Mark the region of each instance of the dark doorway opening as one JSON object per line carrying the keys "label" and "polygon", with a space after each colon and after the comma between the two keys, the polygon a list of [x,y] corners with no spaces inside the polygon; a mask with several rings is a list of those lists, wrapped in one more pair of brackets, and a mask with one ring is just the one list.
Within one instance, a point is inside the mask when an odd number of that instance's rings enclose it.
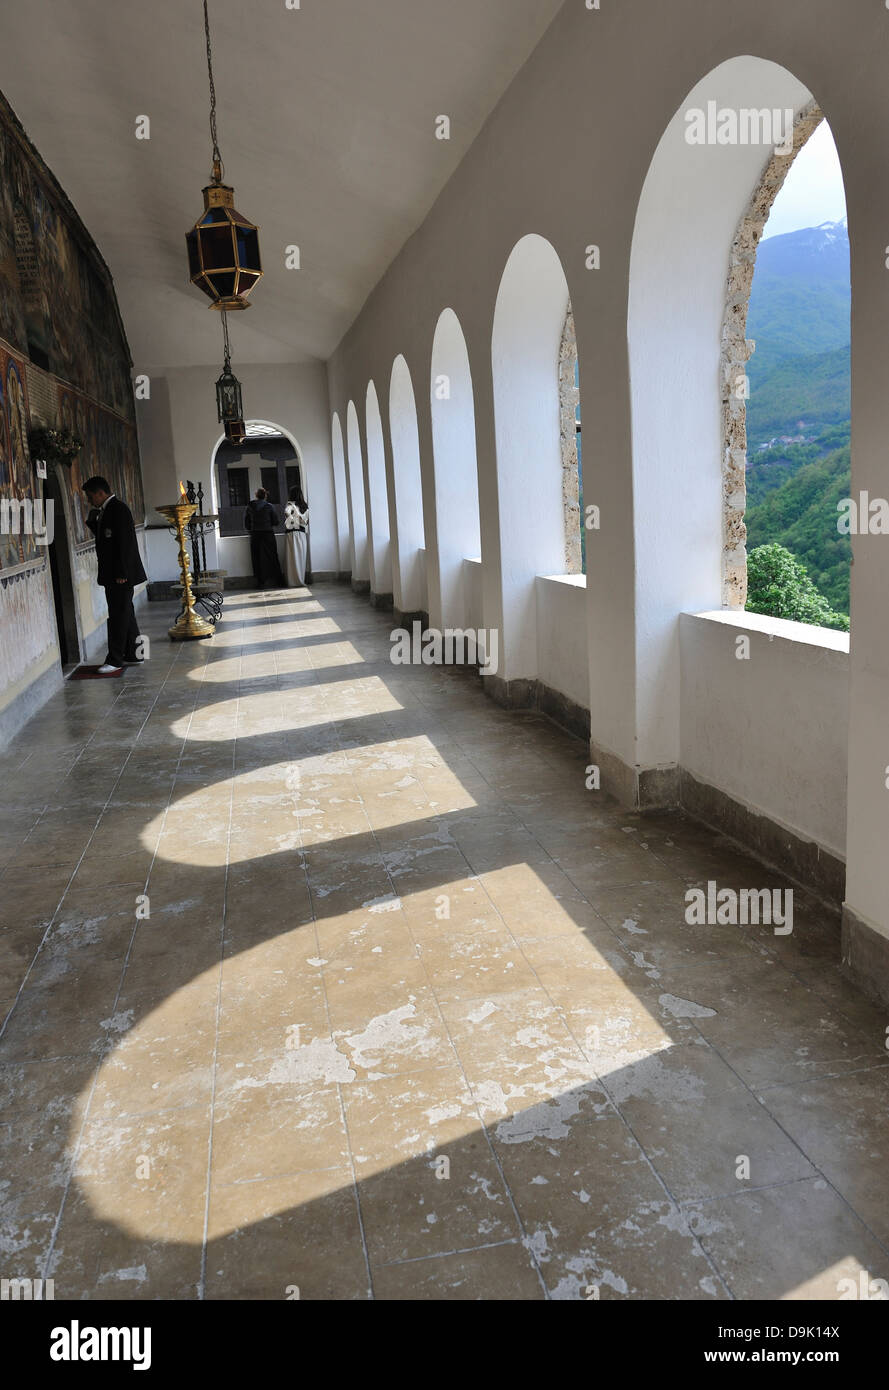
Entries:
{"label": "dark doorway opening", "polygon": [[80,662],[81,658],[69,540],[61,485],[53,465],[48,465],[44,489],[45,502],[52,504],[53,538],[49,548],[49,558],[61,661],[63,666]]}

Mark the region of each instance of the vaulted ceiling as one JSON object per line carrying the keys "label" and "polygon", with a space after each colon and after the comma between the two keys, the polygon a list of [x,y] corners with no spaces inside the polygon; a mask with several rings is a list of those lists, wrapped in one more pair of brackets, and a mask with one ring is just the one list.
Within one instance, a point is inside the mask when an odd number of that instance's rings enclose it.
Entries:
{"label": "vaulted ceiling", "polygon": [[[306,0],[295,10],[279,0],[210,0],[220,146],[238,209],[260,224],[265,276],[254,292],[252,309],[231,319],[237,362],[296,362],[329,356],[393,257],[422,220],[495,104],[560,7],[563,0]],[[29,0],[5,7],[0,26],[0,87],[81,215],[113,272],[137,371],[218,362],[221,350],[220,321],[187,278],[184,233],[199,215],[211,168],[202,0]],[[435,118],[442,113],[451,117],[451,141],[435,139]],[[285,269],[284,248],[299,245],[302,269]],[[150,117],[150,140],[136,139],[136,117]]]}

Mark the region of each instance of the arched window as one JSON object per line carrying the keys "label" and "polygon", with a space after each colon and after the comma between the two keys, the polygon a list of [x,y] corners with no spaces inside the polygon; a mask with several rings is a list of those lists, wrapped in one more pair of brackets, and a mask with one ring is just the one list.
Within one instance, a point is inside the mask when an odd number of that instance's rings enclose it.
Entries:
{"label": "arched window", "polygon": [[338,413],[334,412],[332,419],[331,438],[335,502],[336,508],[338,571],[339,577],[346,577],[351,571],[352,564],[351,543],[351,533],[343,433]]}
{"label": "arched window", "polygon": [[501,676],[506,680],[536,678],[538,661],[536,577],[565,574],[566,541],[563,457],[560,422],[559,361],[569,303],[568,284],[557,251],[547,239],[531,233],[516,244],[506,264],[497,296],[492,339],[492,358],[502,574]]}
{"label": "arched window", "polygon": [[394,606],[403,614],[417,613],[426,610],[427,600],[425,565],[425,534],[419,440],[415,397],[409,367],[404,357],[400,354],[395,360],[391,373],[389,411],[395,497],[396,546],[397,550],[393,567]]}
{"label": "arched window", "polygon": [[479,502],[474,396],[468,353],[460,322],[452,309],[445,309],[438,320],[433,343],[430,393],[436,504],[441,626],[461,628],[468,624],[467,596],[464,590],[464,560],[481,558]]}
{"label": "arched window", "polygon": [[560,427],[562,474],[562,490],[565,525],[565,574],[577,574],[586,572],[585,533],[583,525],[583,508],[580,391],[579,366],[573,311],[569,302],[560,345],[558,369],[559,373]]}
{"label": "arched window", "polygon": [[364,466],[358,415],[354,402],[350,400],[347,409],[347,485],[352,537],[352,584],[366,591],[369,585],[369,563],[367,526],[364,483]]}
{"label": "arched window", "polygon": [[[814,95],[784,67],[747,54],[724,62],[703,77],[682,100],[662,135],[648,169],[640,197],[631,246],[628,306],[633,498],[637,499],[633,523],[636,620],[633,657],[641,697],[632,760],[641,767],[674,766],[680,762],[680,643],[676,615],[743,607],[744,456],[728,450],[723,407],[727,385],[725,333],[727,279],[732,247],[773,152],[785,133],[780,118],[806,110]],[[738,118],[778,113],[779,127],[727,141],[708,139],[707,112],[721,109]]]}
{"label": "arched window", "polygon": [[372,380],[368,385],[366,397],[367,483],[367,513],[369,533],[369,555],[371,571],[371,588],[374,595],[389,598],[392,592],[392,579],[390,555],[389,512],[385,459],[385,448],[380,408],[375,386]]}

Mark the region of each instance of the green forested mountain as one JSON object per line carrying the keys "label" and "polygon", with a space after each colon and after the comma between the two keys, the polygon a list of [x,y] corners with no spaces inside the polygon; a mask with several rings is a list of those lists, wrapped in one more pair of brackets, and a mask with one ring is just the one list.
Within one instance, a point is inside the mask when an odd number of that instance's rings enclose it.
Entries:
{"label": "green forested mountain", "polygon": [[751,462],[755,462],[759,446],[783,435],[819,436],[827,428],[850,420],[850,353],[848,343],[842,347],[816,354],[800,354],[778,358],[766,369],[753,358],[748,367],[751,394],[748,404],[748,445],[752,450]]}
{"label": "green forested mountain", "polygon": [[774,543],[782,545],[802,562],[817,587],[836,610],[849,614],[850,538],[838,534],[836,504],[850,490],[850,283],[848,234],[843,222],[769,238],[759,247],[748,316],[747,335],[757,343],[749,364],[747,508],[748,550]]}
{"label": "green forested mountain", "polygon": [[776,541],[802,561],[818,589],[838,612],[849,614],[849,572],[851,549],[849,537],[839,533],[837,503],[850,495],[850,451],[847,445],[822,458],[803,465],[779,486],[768,491],[751,507],[749,492],[747,516],[748,549]]}

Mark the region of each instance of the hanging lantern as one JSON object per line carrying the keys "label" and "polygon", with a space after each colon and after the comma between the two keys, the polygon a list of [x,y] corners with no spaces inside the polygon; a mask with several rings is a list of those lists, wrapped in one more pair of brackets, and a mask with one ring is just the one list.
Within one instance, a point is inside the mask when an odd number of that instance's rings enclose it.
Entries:
{"label": "hanging lantern", "polygon": [[241,384],[232,372],[228,352],[226,352],[223,372],[216,382],[216,389],[218,416],[219,422],[223,424],[243,418]]}
{"label": "hanging lantern", "polygon": [[224,169],[218,144],[216,125],[216,99],[213,75],[207,4],[204,0],[204,14],[210,93],[210,127],[212,143],[212,166],[211,183],[203,189],[204,213],[186,236],[191,281],[211,299],[210,307],[220,310],[239,310],[249,308],[248,296],[262,274],[257,227],[234,208],[234,189],[223,182]]}
{"label": "hanging lantern", "polygon": [[243,419],[235,419],[237,420],[226,421],[224,428],[225,438],[231,443],[237,445],[243,444],[247,436],[245,423]]}
{"label": "hanging lantern", "polygon": [[246,429],[244,424],[241,384],[232,372],[231,365],[231,351],[226,312],[223,309],[224,365],[222,374],[216,382],[217,409],[219,422],[223,424],[226,439],[235,444],[241,444],[246,437]]}

